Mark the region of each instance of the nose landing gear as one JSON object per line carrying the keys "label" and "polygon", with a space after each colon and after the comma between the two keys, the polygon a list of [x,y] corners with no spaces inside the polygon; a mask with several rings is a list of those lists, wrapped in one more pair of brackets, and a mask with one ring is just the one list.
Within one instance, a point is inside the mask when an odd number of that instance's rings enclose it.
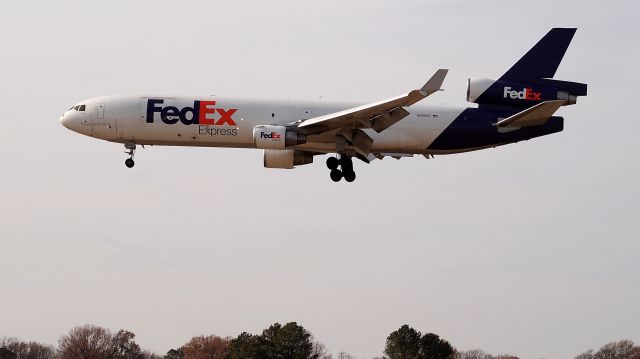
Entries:
{"label": "nose landing gear", "polygon": [[126,153],[130,156],[129,158],[125,160],[125,166],[129,168],[132,168],[135,164],[134,159],[133,161],[134,153],[136,148],[136,144],[128,143],[124,144],[126,150],[125,153]]}
{"label": "nose landing gear", "polygon": [[[356,179],[356,175],[353,169],[353,165],[352,158],[341,154],[339,159],[335,157],[329,157],[326,162],[327,167],[331,170],[330,174],[330,178],[335,182],[339,182],[343,178],[348,182],[352,182]],[[337,168],[340,167],[340,169]]]}

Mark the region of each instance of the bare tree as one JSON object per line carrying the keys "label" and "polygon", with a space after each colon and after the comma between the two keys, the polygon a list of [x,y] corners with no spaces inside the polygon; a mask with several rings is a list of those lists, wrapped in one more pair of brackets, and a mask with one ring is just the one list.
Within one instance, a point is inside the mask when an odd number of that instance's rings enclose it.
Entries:
{"label": "bare tree", "polygon": [[339,353],[338,354],[337,359],[356,359],[355,357],[350,354],[343,351]]}
{"label": "bare tree", "polygon": [[193,338],[181,348],[184,355],[184,359],[222,359],[229,345],[229,339],[222,338],[214,335],[210,335],[208,336],[197,336]]}
{"label": "bare tree", "polygon": [[68,334],[61,337],[58,342],[60,359],[109,359],[114,350],[113,342],[111,333],[107,329],[92,325],[86,325],[72,328]]}
{"label": "bare tree", "polygon": [[143,350],[140,354],[140,359],[162,359],[163,357],[158,354],[148,350]]}
{"label": "bare tree", "polygon": [[16,359],[17,357],[15,353],[9,349],[3,346],[0,346],[0,359]]}
{"label": "bare tree", "polygon": [[323,343],[316,341],[313,343],[312,356],[312,357],[316,358],[325,359],[331,359],[331,355],[327,353],[326,347]]}
{"label": "bare tree", "polygon": [[594,358],[594,354],[593,350],[589,350],[589,351],[583,353],[578,355],[579,356],[574,357],[574,359],[592,359]]}
{"label": "bare tree", "polygon": [[15,338],[5,338],[0,339],[0,347],[5,347],[16,355],[16,359],[52,359],[56,352],[52,346],[39,343],[34,341],[28,342],[21,341]]}
{"label": "bare tree", "polygon": [[17,359],[17,355],[15,351],[15,343],[17,343],[19,339],[15,338],[3,337],[0,340],[0,359]]}
{"label": "bare tree", "polygon": [[595,359],[640,359],[640,348],[636,347],[631,340],[621,340],[621,341],[609,343],[605,345],[596,352],[593,357]]}
{"label": "bare tree", "polygon": [[494,357],[490,354],[480,349],[471,349],[473,350],[461,351],[463,352],[458,352],[456,359],[494,359]]}
{"label": "bare tree", "polygon": [[[93,325],[85,325],[71,329],[69,333],[60,337],[59,344],[58,359],[143,359],[143,354],[139,346],[134,340],[135,334],[129,331],[124,330],[120,330],[114,335],[109,330]],[[36,359],[47,359],[45,358],[33,358]],[[148,351],[146,355],[151,355]]]}
{"label": "bare tree", "polygon": [[134,342],[135,334],[129,331],[124,330],[120,330],[111,338],[112,344],[112,352],[109,357],[112,359],[139,359],[142,354],[139,345]]}

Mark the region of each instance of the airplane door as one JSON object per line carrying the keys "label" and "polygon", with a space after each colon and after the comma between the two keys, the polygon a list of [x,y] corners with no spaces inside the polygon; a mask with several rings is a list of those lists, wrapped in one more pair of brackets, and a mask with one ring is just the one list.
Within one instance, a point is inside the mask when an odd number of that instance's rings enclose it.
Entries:
{"label": "airplane door", "polygon": [[93,135],[99,138],[110,139],[114,137],[116,133],[115,119],[111,118],[105,118],[105,103],[99,103],[96,107],[96,118],[92,126]]}
{"label": "airplane door", "polygon": [[104,119],[105,108],[105,104],[103,103],[101,103],[97,105],[97,119],[100,120]]}
{"label": "airplane door", "polygon": [[146,114],[147,106],[149,98],[141,98],[140,105],[140,118],[142,122],[146,122]]}

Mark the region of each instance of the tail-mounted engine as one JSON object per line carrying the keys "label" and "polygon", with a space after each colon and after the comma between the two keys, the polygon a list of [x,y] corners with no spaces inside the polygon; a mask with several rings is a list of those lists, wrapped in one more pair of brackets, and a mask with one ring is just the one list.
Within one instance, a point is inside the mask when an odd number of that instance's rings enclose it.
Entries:
{"label": "tail-mounted engine", "polygon": [[562,100],[566,101],[565,105],[575,104],[578,96],[586,95],[586,84],[583,91],[581,86],[583,84],[561,81],[546,79],[540,80],[541,84],[524,84],[499,80],[481,79],[468,79],[467,101],[481,104],[497,105],[515,107],[529,107],[544,101],[557,100]]}
{"label": "tail-mounted engine", "polygon": [[284,126],[272,125],[260,125],[253,128],[253,135],[256,148],[263,149],[283,150],[283,149],[306,143],[306,136],[298,133]]}

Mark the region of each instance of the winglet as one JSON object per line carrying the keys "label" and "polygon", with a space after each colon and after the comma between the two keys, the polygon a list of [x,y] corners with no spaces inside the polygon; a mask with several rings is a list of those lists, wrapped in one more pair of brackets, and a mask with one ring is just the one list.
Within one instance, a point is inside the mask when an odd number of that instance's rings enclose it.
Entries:
{"label": "winglet", "polygon": [[439,69],[427,82],[419,91],[426,97],[435,92],[442,90],[441,87],[448,72],[448,69]]}
{"label": "winglet", "polygon": [[430,95],[438,91],[442,91],[441,87],[448,72],[448,69],[438,69],[435,73],[420,90],[413,90],[408,94],[407,101],[403,106],[408,106],[412,105]]}

